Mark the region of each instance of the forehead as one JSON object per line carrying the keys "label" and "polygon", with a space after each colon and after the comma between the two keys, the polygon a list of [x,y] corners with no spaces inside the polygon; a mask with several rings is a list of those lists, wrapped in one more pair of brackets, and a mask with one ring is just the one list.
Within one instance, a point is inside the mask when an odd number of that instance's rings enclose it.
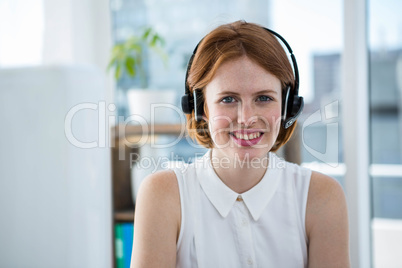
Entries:
{"label": "forehead", "polygon": [[281,83],[279,79],[258,64],[245,56],[239,58],[230,60],[223,63],[217,68],[216,72],[211,80],[206,86],[207,92],[213,93],[217,93],[228,90],[233,91],[246,92],[244,93],[263,90],[271,90],[281,93]]}

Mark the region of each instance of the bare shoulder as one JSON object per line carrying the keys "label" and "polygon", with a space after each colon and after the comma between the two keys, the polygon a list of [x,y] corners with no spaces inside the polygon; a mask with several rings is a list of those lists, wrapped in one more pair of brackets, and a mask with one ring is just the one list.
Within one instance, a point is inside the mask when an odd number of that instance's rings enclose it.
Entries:
{"label": "bare shoulder", "polygon": [[162,170],[164,171],[159,171],[147,176],[141,184],[136,202],[136,216],[141,217],[143,213],[149,214],[154,212],[158,215],[168,215],[170,220],[174,218],[179,224],[180,208],[180,202],[179,187],[175,173],[171,170]]}
{"label": "bare shoulder", "polygon": [[306,210],[306,231],[309,241],[309,267],[323,267],[322,265],[326,264],[326,267],[349,267],[349,242],[348,221],[347,206],[344,192],[340,184],[334,179],[321,173],[312,171]]}
{"label": "bare shoulder", "polygon": [[141,184],[139,191],[138,196],[140,200],[145,197],[153,196],[152,200],[157,201],[162,198],[165,201],[173,201],[179,197],[179,191],[177,179],[175,174],[173,170],[161,170],[163,171],[158,171],[154,173],[147,176]]}
{"label": "bare shoulder", "polygon": [[146,177],[141,184],[136,201],[134,232],[134,238],[132,262],[132,267],[174,267],[176,260],[176,245],[179,234],[181,218],[180,198],[178,184],[175,173],[171,170],[159,171]]}
{"label": "bare shoulder", "polygon": [[314,171],[312,171],[311,179],[309,188],[308,199],[308,206],[310,206],[310,209],[323,209],[332,202],[338,202],[342,203],[345,199],[344,192],[341,185],[333,178],[324,174]]}
{"label": "bare shoulder", "polygon": [[306,212],[306,230],[308,235],[316,224],[328,217],[333,217],[339,213],[344,214],[346,211],[346,202],[344,192],[340,184],[336,180],[331,177],[321,173],[313,171],[311,177],[308,195],[307,205]]}

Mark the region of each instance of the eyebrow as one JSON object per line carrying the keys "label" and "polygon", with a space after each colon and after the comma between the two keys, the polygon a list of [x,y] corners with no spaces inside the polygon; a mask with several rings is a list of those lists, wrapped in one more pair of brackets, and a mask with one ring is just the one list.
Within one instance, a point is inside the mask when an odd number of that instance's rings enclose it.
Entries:
{"label": "eyebrow", "polygon": [[[272,93],[277,95],[278,93],[277,91],[269,89],[265,89],[267,90],[263,90],[253,93],[253,95],[257,95],[264,94]],[[219,95],[236,95],[236,96],[240,95],[239,93],[231,91],[223,91],[216,94]]]}

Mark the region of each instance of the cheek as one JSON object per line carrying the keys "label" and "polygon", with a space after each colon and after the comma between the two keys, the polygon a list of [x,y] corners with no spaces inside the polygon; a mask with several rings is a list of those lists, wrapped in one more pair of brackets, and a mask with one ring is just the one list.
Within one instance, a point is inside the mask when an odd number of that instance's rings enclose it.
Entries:
{"label": "cheek", "polygon": [[269,123],[270,125],[275,126],[279,124],[280,124],[281,120],[281,113],[280,109],[275,109],[268,112],[270,113],[266,115],[266,119]]}
{"label": "cheek", "polygon": [[282,117],[281,111],[278,112],[274,114],[275,121],[275,125],[279,127],[281,123],[281,115]]}
{"label": "cheek", "polygon": [[274,109],[276,110],[271,110],[269,114],[266,114],[265,118],[266,122],[267,129],[271,134],[272,135],[276,137],[279,135],[281,124],[281,111],[278,109]]}
{"label": "cheek", "polygon": [[220,133],[230,131],[231,127],[233,127],[233,121],[230,117],[225,114],[213,114],[215,115],[209,117],[208,121],[210,130],[213,135],[216,135]]}
{"label": "cheek", "polygon": [[221,109],[215,109],[213,108],[209,110],[208,119],[210,129],[214,130],[212,129],[230,128],[234,121],[234,115],[231,113],[225,110]]}
{"label": "cheek", "polygon": [[209,109],[208,120],[208,126],[211,136],[213,143],[218,146],[222,146],[226,145],[228,141],[228,137],[227,135],[230,130],[233,126],[233,117],[225,111],[221,109],[217,109],[211,108],[213,109]]}
{"label": "cheek", "polygon": [[273,120],[277,121],[281,119],[281,113],[280,109],[278,109],[274,110],[271,114],[271,118],[273,118]]}

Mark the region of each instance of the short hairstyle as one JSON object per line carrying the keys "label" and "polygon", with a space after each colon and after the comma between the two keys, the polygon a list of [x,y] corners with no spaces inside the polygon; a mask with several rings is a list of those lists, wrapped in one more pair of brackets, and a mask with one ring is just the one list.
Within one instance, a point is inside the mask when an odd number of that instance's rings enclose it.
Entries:
{"label": "short hairstyle", "polygon": [[[293,88],[295,81],[292,67],[285,51],[275,36],[270,33],[260,25],[243,21],[237,21],[232,23],[219,26],[203,38],[198,47],[193,59],[186,82],[192,95],[194,89],[202,92],[203,98],[205,100],[205,89],[207,85],[213,78],[217,70],[224,62],[246,56],[279,79],[282,86],[282,101],[286,92],[288,86]],[[195,121],[194,109],[191,114],[186,115],[187,121],[187,131],[189,136],[203,146],[207,148],[213,148],[213,144],[207,122],[203,120]],[[270,151],[276,151],[289,140],[296,126],[296,121],[293,125],[286,129],[281,125],[277,139]],[[204,100],[204,108],[205,114],[208,118],[208,107]]]}

